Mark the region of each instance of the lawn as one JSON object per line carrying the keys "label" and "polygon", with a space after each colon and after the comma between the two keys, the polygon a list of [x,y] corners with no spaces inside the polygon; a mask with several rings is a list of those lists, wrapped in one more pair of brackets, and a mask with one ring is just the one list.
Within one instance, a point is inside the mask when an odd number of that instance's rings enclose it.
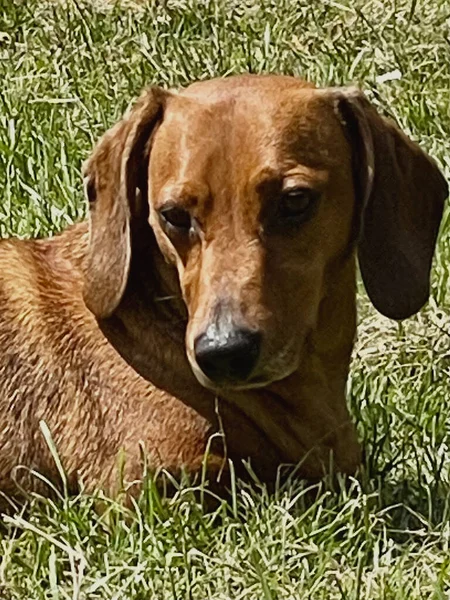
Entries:
{"label": "lawn", "polygon": [[[172,499],[159,497],[150,481],[132,513],[111,502],[103,515],[96,513],[96,498],[85,495],[53,501],[32,497],[25,511],[5,518],[0,533],[0,599],[194,599],[314,599],[447,599],[450,595],[450,213],[447,208],[433,273],[432,299],[421,314],[400,324],[381,317],[371,308],[361,287],[359,295],[360,321],[347,397],[367,454],[360,475],[332,488],[325,480],[312,495],[305,483],[291,482],[271,496],[259,485],[249,487],[237,482],[230,502],[206,513],[186,483]],[[79,169],[96,139],[110,126],[144,85],[178,86],[194,79],[247,71],[293,73],[323,85],[361,84],[381,110],[393,116],[412,137],[419,140],[450,176],[450,8],[446,0],[261,0],[155,0],[149,4],[34,0],[0,0],[0,188],[0,235],[36,236],[58,231],[85,214]]]}

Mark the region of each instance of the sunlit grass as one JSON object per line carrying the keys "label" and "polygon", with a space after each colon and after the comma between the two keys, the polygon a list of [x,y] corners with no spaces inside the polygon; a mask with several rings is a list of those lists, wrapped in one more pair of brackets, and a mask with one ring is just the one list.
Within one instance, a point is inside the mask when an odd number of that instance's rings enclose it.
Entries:
{"label": "sunlit grass", "polygon": [[[105,512],[99,514],[97,498],[84,495],[52,501],[32,497],[24,515],[14,510],[5,521],[1,537],[0,598],[98,599],[315,599],[442,599],[450,597],[449,515],[450,441],[450,214],[447,210],[435,263],[431,303],[420,315],[400,325],[378,316],[360,293],[360,328],[347,395],[367,454],[361,476],[333,489],[324,481],[314,492],[298,481],[273,494],[237,483],[232,500],[207,513],[186,483],[171,501],[159,496],[151,481],[132,512],[109,500]],[[391,115],[439,161],[448,175],[450,171],[450,8],[444,0],[329,1],[257,0],[195,0],[116,4],[105,2],[0,0],[0,181],[0,235],[40,236],[55,232],[84,215],[80,168],[94,141],[110,126],[144,85],[178,86],[195,79],[246,71],[290,73],[324,85],[361,84],[381,110]]]}

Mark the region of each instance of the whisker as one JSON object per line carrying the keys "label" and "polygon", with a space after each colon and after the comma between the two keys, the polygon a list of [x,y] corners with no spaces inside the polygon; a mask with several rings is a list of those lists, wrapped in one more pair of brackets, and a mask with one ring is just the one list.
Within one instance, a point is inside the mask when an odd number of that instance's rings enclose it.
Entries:
{"label": "whisker", "polygon": [[171,295],[169,296],[156,297],[153,299],[157,302],[162,302],[177,299],[182,299],[182,296],[180,295]]}

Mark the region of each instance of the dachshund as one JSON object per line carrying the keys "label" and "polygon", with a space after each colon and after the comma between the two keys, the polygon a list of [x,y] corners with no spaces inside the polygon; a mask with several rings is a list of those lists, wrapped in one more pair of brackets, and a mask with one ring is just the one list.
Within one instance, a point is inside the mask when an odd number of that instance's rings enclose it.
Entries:
{"label": "dachshund", "polygon": [[152,87],[143,93],[120,121],[100,139],[84,167],[85,188],[89,206],[89,219],[50,239],[0,241],[0,489],[6,492],[33,485],[32,469],[55,480],[57,469],[39,424],[46,423],[69,481],[116,494],[124,482],[138,481],[144,469],[196,474],[206,470],[215,477],[227,471],[228,460],[248,462],[261,481],[274,481],[282,464],[296,464],[299,476],[315,479],[329,472],[354,473],[361,461],[361,448],[346,405],[345,390],[356,327],[356,287],[357,259],[366,291],[377,310],[392,319],[404,319],[416,313],[427,301],[432,260],[448,187],[435,162],[388,119],[381,116],[360,90],[352,88],[321,88],[292,77],[243,75],[194,83],[180,92]]}

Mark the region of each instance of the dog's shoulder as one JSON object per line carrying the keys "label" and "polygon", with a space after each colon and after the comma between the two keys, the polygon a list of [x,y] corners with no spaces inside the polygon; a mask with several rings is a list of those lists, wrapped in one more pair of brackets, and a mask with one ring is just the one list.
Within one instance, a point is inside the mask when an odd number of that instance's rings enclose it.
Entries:
{"label": "dog's shoulder", "polygon": [[88,239],[88,223],[82,222],[70,227],[61,233],[53,237],[38,239],[26,239],[12,238],[0,240],[0,309],[5,308],[5,303],[17,302],[21,304],[32,298],[36,298],[41,293],[45,295],[55,293],[63,286],[68,293],[67,287],[74,289],[80,287],[83,273],[83,263],[87,251]]}
{"label": "dog's shoulder", "polygon": [[86,377],[90,380],[89,386],[99,391],[111,384],[117,397],[123,389],[138,387],[140,396],[147,396],[149,386],[125,363],[104,337],[95,318],[85,305],[83,298],[83,266],[88,244],[88,227],[86,223],[80,223],[51,238],[25,240],[14,238],[0,241],[0,382],[17,385],[17,377],[44,386],[51,374],[60,373],[61,394],[65,393],[63,379],[76,379],[75,387],[81,387],[80,380]]}

